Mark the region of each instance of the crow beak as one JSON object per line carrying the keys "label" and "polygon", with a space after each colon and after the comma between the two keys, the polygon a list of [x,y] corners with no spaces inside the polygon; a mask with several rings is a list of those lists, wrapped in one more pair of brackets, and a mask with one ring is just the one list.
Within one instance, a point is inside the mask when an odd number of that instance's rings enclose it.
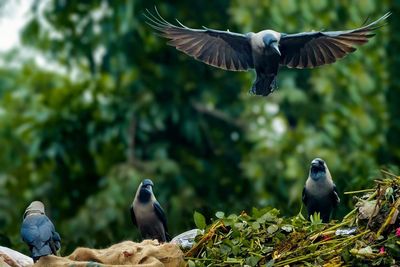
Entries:
{"label": "crow beak", "polygon": [[311,167],[316,168],[317,168],[321,166],[317,163],[311,163]]}
{"label": "crow beak", "polygon": [[279,49],[278,44],[277,42],[273,42],[272,44],[271,42],[271,46],[276,53],[280,56],[281,56],[281,53]]}
{"label": "crow beak", "polygon": [[323,163],[317,160],[313,160],[311,163],[311,166],[316,167],[324,166],[323,165]]}

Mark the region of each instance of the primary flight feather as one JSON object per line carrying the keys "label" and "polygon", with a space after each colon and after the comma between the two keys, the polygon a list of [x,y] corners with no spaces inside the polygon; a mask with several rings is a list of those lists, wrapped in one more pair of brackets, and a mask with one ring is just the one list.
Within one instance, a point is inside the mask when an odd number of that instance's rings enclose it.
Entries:
{"label": "primary flight feather", "polygon": [[147,23],[161,35],[169,40],[168,44],[196,59],[212,66],[231,71],[245,71],[255,68],[257,76],[250,91],[257,95],[268,96],[276,87],[276,77],[280,66],[300,69],[317,67],[326,64],[330,64],[356,50],[355,45],[363,45],[374,35],[373,31],[382,26],[381,22],[388,18],[391,13],[389,12],[374,22],[356,29],[341,31],[329,31],[305,32],[293,34],[282,33],[271,30],[265,30],[255,33],[240,34],[228,31],[221,31],[207,28],[201,29],[192,29],[177,21],[179,25],[174,25],[163,19],[156,9],[154,14],[147,10]]}

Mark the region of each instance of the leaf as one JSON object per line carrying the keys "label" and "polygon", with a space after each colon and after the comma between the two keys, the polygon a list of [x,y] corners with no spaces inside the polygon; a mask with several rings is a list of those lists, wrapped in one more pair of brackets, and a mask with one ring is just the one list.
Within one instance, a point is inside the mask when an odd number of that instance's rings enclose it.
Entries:
{"label": "leaf", "polygon": [[252,227],[254,230],[258,230],[260,228],[260,224],[258,222],[254,222],[253,224],[252,222]]}
{"label": "leaf", "polygon": [[245,261],[247,265],[252,266],[257,266],[257,265],[261,258],[258,256],[249,256],[251,257],[247,257]]}
{"label": "leaf", "polygon": [[373,253],[372,248],[369,246],[363,248],[356,250],[358,249],[353,249],[350,251],[351,253],[365,256],[372,255]]}
{"label": "leaf", "polygon": [[267,229],[267,232],[270,234],[272,234],[278,230],[279,228],[278,226],[273,224],[274,225],[270,225]]}
{"label": "leaf", "polygon": [[266,267],[272,267],[274,265],[275,261],[276,260],[272,259],[268,262],[267,261]]}
{"label": "leaf", "polygon": [[320,215],[320,213],[318,212],[313,213],[315,214],[310,215],[310,219],[311,223],[313,226],[321,224],[322,222]]}
{"label": "leaf", "polygon": [[284,225],[280,228],[286,232],[292,232],[293,230],[293,226],[289,225]]}
{"label": "leaf", "polygon": [[262,248],[262,253],[265,254],[273,251],[273,247],[266,247]]}
{"label": "leaf", "polygon": [[203,215],[200,213],[196,211],[194,213],[194,222],[197,228],[201,229],[205,229],[206,225],[206,221],[204,215]]}
{"label": "leaf", "polygon": [[220,219],[224,218],[225,215],[224,212],[219,211],[217,212],[216,212],[215,216]]}

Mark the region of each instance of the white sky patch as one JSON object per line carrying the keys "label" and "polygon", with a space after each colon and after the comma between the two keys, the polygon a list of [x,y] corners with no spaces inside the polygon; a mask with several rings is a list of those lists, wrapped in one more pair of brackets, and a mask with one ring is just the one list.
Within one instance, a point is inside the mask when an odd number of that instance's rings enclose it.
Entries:
{"label": "white sky patch", "polygon": [[49,37],[52,39],[57,40],[62,40],[63,37],[61,33],[57,32],[57,30],[48,22],[43,14],[45,13],[46,9],[51,3],[51,1],[49,0],[43,0],[39,2],[38,11],[38,21],[42,29],[43,29],[49,33]]}
{"label": "white sky patch", "polygon": [[0,48],[0,52],[5,52],[10,50],[16,46],[20,45],[20,36],[19,38],[20,31],[28,20],[29,18],[27,15],[30,8],[32,4],[32,0],[10,0],[5,3],[2,11],[0,15],[0,29],[1,37]]}
{"label": "white sky patch", "polygon": [[[36,65],[40,68],[47,71],[54,72],[60,74],[66,75],[67,73],[67,69],[63,66],[57,63],[58,62],[51,61],[45,58],[43,55],[36,51],[32,49],[24,49],[24,53],[26,58],[27,59],[33,56]],[[30,55],[29,53],[28,51],[30,51]]]}
{"label": "white sky patch", "polygon": [[[2,7],[0,10],[0,54],[5,54],[13,49],[17,51],[12,60],[6,60],[0,56],[0,66],[10,68],[19,69],[28,60],[33,59],[35,63],[40,69],[56,73],[62,75],[67,75],[73,81],[77,82],[87,78],[83,76],[80,68],[76,66],[67,69],[67,68],[42,52],[30,46],[22,46],[20,38],[21,31],[33,14],[29,13],[35,0],[0,0]],[[62,40],[64,35],[56,30],[46,19],[42,14],[48,6],[50,0],[43,0],[39,2],[38,11],[38,21],[42,30],[49,34],[50,39],[55,40]],[[98,65],[105,53],[105,48],[102,45],[95,50],[94,57]],[[97,17],[101,14],[106,15],[110,13],[103,11],[96,15]],[[102,5],[102,10],[107,8]]]}
{"label": "white sky patch", "polygon": [[[56,62],[51,60],[35,49],[28,46],[22,46],[20,39],[21,30],[31,18],[32,14],[29,13],[33,3],[33,0],[0,0],[1,1],[6,1],[3,5],[0,14],[0,32],[1,36],[0,47],[0,53],[6,53],[15,48],[19,48],[13,60],[5,62],[3,58],[0,57],[0,65],[4,66],[6,63],[8,68],[21,68],[25,61],[28,60],[33,59],[36,65],[41,69],[54,72],[65,75],[69,73],[72,77],[73,71],[68,72],[66,68]],[[45,20],[43,16],[39,15],[39,22],[42,27],[50,33],[50,38],[57,39],[62,38],[61,34],[54,30],[50,24]],[[46,2],[48,4],[49,0],[43,0],[39,6],[39,14],[44,11]],[[105,53],[100,49],[98,52],[99,56]],[[78,77],[82,76],[80,72],[76,71]]]}

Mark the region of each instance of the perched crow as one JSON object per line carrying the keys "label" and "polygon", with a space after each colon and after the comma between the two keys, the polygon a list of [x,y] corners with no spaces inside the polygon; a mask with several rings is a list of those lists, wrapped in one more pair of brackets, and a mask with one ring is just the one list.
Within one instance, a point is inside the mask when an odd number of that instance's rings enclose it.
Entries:
{"label": "perched crow", "polygon": [[337,31],[320,31],[291,34],[282,33],[271,30],[265,30],[255,33],[240,34],[228,31],[221,31],[207,28],[201,29],[188,28],[178,21],[179,25],[173,25],[162,18],[155,8],[156,15],[147,10],[146,16],[148,24],[160,33],[160,35],[170,40],[168,44],[196,59],[212,66],[232,71],[245,71],[255,68],[257,76],[250,91],[257,95],[268,96],[276,87],[276,77],[280,66],[299,69],[310,68],[332,63],[357,49],[352,46],[365,44],[370,37],[374,36],[373,31],[382,26],[381,22],[389,17],[391,13],[389,12],[377,20],[365,26],[353,30]]}
{"label": "perched crow", "polygon": [[325,162],[319,158],[315,158],[311,163],[310,171],[309,172],[309,176],[304,187],[302,197],[303,202],[307,208],[308,214],[308,218],[316,212],[319,212],[322,220],[324,223],[328,222],[332,210],[340,203],[340,199],[337,192],[335,184],[333,183],[331,175],[327,166]]}
{"label": "perched crow", "polygon": [[28,207],[25,212],[23,216],[23,222],[21,228],[21,236],[24,242],[28,244],[31,252],[31,256],[35,263],[40,257],[52,254],[56,255],[57,250],[60,249],[60,243],[61,239],[59,235],[55,230],[55,228],[53,224],[45,214],[45,209],[43,203],[39,201],[33,201]]}
{"label": "perched crow", "polygon": [[150,179],[145,179],[139,186],[137,191],[133,202],[130,208],[132,222],[138,227],[140,232],[143,239],[156,239],[160,242],[170,241],[167,228],[167,220],[164,212],[162,208],[156,199],[152,191],[153,183]]}

